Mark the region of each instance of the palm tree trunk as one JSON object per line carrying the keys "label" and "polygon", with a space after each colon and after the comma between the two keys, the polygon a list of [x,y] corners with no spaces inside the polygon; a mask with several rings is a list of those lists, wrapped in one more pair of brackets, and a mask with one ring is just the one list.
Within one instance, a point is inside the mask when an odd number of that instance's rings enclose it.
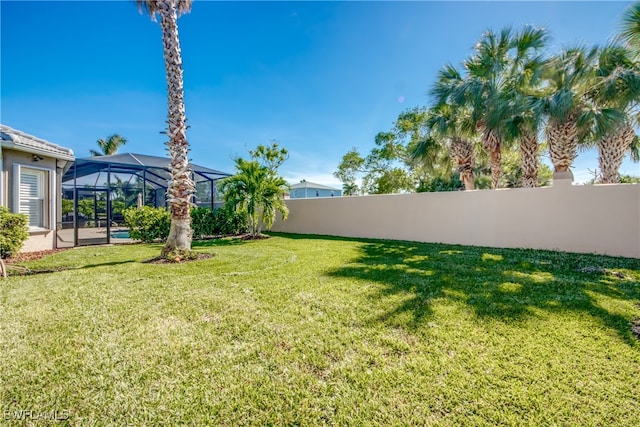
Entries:
{"label": "palm tree trunk", "polygon": [[262,221],[264,209],[263,207],[258,207],[257,210],[256,227],[255,232],[252,237],[258,237],[261,235],[261,231],[263,222]]}
{"label": "palm tree trunk", "polygon": [[495,189],[499,188],[499,183],[501,175],[501,141],[498,135],[491,129],[483,128],[482,134],[483,136],[483,147],[490,157],[490,163],[492,182],[492,188]]}
{"label": "palm tree trunk", "polygon": [[554,167],[554,172],[567,172],[577,156],[578,139],[577,124],[577,120],[572,114],[563,122],[559,122],[551,121],[547,127],[547,133],[549,148],[549,154]]}
{"label": "palm tree trunk", "polygon": [[175,250],[190,250],[192,237],[190,210],[192,196],[195,191],[195,186],[191,174],[188,158],[189,146],[186,136],[186,122],[184,102],[183,76],[181,52],[178,34],[176,0],[157,0],[159,14],[160,14],[168,92],[168,130],[166,134],[169,138],[167,144],[171,161],[171,177],[167,194],[167,199],[170,204],[172,217],[170,232],[161,254],[165,255]]}
{"label": "palm tree trunk", "polygon": [[457,169],[465,186],[465,190],[474,190],[474,176],[473,169],[474,157],[473,146],[469,141],[459,138],[453,138],[451,141],[450,148],[452,155],[457,165]]}
{"label": "palm tree trunk", "polygon": [[522,182],[522,188],[533,188],[537,186],[538,166],[538,156],[539,146],[536,132],[525,132],[522,137],[520,142],[521,156]]}
{"label": "palm tree trunk", "polygon": [[597,146],[599,155],[598,159],[602,177],[600,183],[619,183],[619,170],[625,155],[632,143],[635,136],[634,129],[630,124],[626,123],[604,137],[598,142]]}

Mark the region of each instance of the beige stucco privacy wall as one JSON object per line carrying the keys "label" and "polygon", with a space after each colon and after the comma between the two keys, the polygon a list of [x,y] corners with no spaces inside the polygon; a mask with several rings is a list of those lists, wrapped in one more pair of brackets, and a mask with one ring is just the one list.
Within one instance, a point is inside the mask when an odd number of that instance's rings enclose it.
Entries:
{"label": "beige stucco privacy wall", "polygon": [[531,189],[513,189],[369,196],[287,200],[289,218],[285,221],[278,220],[272,230],[282,232],[390,239],[497,247],[545,249],[584,253],[593,253],[640,258],[640,184],[621,185],[563,186]]}

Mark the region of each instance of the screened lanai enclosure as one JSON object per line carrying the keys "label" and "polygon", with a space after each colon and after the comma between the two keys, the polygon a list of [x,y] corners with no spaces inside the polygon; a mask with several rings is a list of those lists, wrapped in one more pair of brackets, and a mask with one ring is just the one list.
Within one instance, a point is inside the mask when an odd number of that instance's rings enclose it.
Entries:
{"label": "screened lanai enclosure", "polygon": [[[58,247],[66,247],[124,242],[130,241],[128,231],[124,222],[123,211],[128,208],[145,206],[158,207],[167,207],[166,194],[170,177],[170,158],[126,153],[77,159],[62,179],[62,223],[58,231]],[[216,198],[217,182],[231,174],[200,166],[191,163],[192,177],[196,184],[195,205],[209,207],[213,209],[220,206],[222,202]]]}

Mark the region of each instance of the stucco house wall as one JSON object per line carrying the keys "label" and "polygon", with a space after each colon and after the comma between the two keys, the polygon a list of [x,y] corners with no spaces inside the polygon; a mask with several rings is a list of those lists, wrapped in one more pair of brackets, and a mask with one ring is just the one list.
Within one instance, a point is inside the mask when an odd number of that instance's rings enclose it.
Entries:
{"label": "stucco house wall", "polygon": [[26,211],[28,203],[24,200],[25,196],[20,194],[20,179],[30,173],[37,181],[34,188],[39,191],[39,201],[34,201],[39,218],[37,225],[30,218],[29,237],[23,247],[22,252],[28,252],[52,249],[56,248],[56,231],[61,222],[61,196],[62,192],[61,183],[62,176],[74,159],[72,150],[52,143],[9,127],[0,124],[0,205],[7,207],[12,212]]}

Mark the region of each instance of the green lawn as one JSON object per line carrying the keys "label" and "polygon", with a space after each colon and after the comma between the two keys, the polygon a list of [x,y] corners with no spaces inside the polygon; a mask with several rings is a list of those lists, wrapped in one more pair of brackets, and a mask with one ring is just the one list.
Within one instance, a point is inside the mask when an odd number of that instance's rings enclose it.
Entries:
{"label": "green lawn", "polygon": [[143,263],[160,253],[159,245],[134,245],[72,249],[26,264],[31,269],[59,269],[63,271],[0,279],[0,406],[5,422],[16,424],[57,411],[62,425],[432,425],[564,425],[587,426],[640,425],[640,341],[632,334],[630,322],[640,317],[640,260],[560,253],[277,234],[262,241],[221,240],[195,244],[195,250],[215,254],[213,258],[177,265]]}

